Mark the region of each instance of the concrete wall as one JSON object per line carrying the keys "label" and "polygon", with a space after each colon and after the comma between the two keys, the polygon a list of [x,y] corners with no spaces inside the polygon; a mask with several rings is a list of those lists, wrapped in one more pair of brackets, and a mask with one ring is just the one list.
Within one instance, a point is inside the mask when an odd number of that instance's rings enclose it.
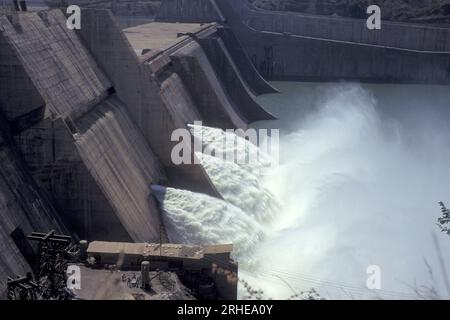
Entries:
{"label": "concrete wall", "polygon": [[222,27],[218,29],[218,35],[228,51],[250,90],[257,96],[263,94],[274,93],[279,92],[265,80],[254,66],[243,46],[239,41],[232,29],[228,27]]}
{"label": "concrete wall", "polygon": [[36,89],[18,56],[15,49],[4,35],[8,34],[10,23],[5,16],[0,16],[0,35],[0,275],[0,299],[6,298],[6,281],[8,276],[24,275],[31,270],[29,264],[33,249],[25,237],[33,231],[47,232],[52,229],[62,233],[68,233],[47,193],[35,182],[29,169],[13,139],[13,135],[29,127],[42,119],[44,111],[45,102]]}
{"label": "concrete wall", "polygon": [[156,17],[156,21],[181,22],[208,22],[223,21],[224,19],[214,0],[163,0]]}
{"label": "concrete wall", "polygon": [[59,213],[71,231],[81,239],[94,240],[101,239],[113,241],[125,240],[132,241],[132,239],[114,213],[114,209],[83,161],[76,147],[74,138],[72,133],[61,119],[46,118],[38,124],[16,136],[15,140],[21,151],[22,155],[37,182],[50,194]]}
{"label": "concrete wall", "polygon": [[[219,12],[225,19],[227,23],[235,24],[237,19],[250,27],[259,31],[266,31],[278,33],[289,33],[298,35],[378,45],[399,47],[407,49],[433,51],[450,51],[450,28],[414,24],[382,21],[382,30],[371,31],[366,26],[366,20],[349,18],[326,16],[287,12],[268,11],[254,8],[245,1],[239,0],[195,0],[195,8],[188,5],[190,1],[180,0],[162,0],[160,19],[164,21],[175,19],[182,21],[198,22],[204,20],[208,20],[208,16],[213,17],[212,11]],[[221,21],[217,18],[209,21]]]}
{"label": "concrete wall", "polygon": [[56,228],[59,231],[66,231],[57,214],[44,192],[39,189],[29,173],[29,171],[18,150],[14,144],[11,137],[7,135],[5,125],[2,124],[0,144],[2,152],[2,165],[0,169],[1,175],[4,181],[8,186],[9,191],[12,192],[16,200],[24,212],[29,223],[36,228],[44,231],[52,227]]}
{"label": "concrete wall", "polygon": [[245,14],[245,18],[246,24],[252,28],[261,31],[266,31],[280,33],[288,33],[305,36],[369,44],[402,48],[415,50],[436,51],[450,51],[450,29],[423,25],[382,21],[382,30],[368,30],[365,19],[357,19],[337,17],[319,16],[287,12],[273,12],[251,9],[245,10],[246,5],[235,3],[236,7],[245,7],[241,9]]}
{"label": "concrete wall", "polygon": [[185,125],[190,123],[194,120],[200,120],[202,118],[190,94],[178,74],[173,73],[161,82],[161,98],[168,111],[172,118],[177,120],[180,127],[184,127]]}
{"label": "concrete wall", "polygon": [[[29,109],[33,109],[42,104],[44,108],[29,126],[23,126],[16,134],[15,141],[34,178],[51,196],[61,216],[74,234],[91,239],[94,235],[106,239],[116,238],[131,239],[118,221],[114,221],[114,212],[95,183],[78,155],[71,132],[67,126],[75,118],[85,113],[106,95],[110,84],[98,68],[75,34],[65,28],[65,17],[60,11],[54,10],[45,15],[34,13],[19,14],[11,21],[4,16],[0,18],[3,32],[0,37],[5,45],[1,49],[3,59],[0,65],[6,65],[11,71],[8,75],[14,74],[17,69],[20,76],[13,76],[4,82],[7,89],[2,91],[1,99],[5,101],[6,111],[13,109],[31,101]],[[21,94],[31,97],[25,103],[16,97]],[[14,118],[10,118],[11,125],[15,123],[20,114]]]}
{"label": "concrete wall", "polygon": [[[237,0],[215,0],[216,5],[244,47],[258,71],[268,80],[314,80],[321,81],[346,79],[373,82],[428,83],[450,83],[450,29],[400,23],[383,22],[381,30],[371,31],[367,29],[365,20],[307,15],[287,12],[277,12],[251,9],[245,1]],[[176,18],[184,12],[179,10],[172,13]],[[181,7],[182,1],[176,5]]]}
{"label": "concrete wall", "polygon": [[170,55],[173,63],[175,71],[180,75],[192,95],[201,114],[205,125],[226,129],[227,128],[246,128],[248,121],[237,105],[235,105],[223,87],[209,60],[200,46],[197,42],[192,42]]}
{"label": "concrete wall", "polygon": [[[155,21],[178,22],[215,22],[226,23],[226,18],[216,0],[163,0],[161,7]],[[237,66],[249,89],[256,95],[268,93],[274,93],[278,91],[264,80],[251,63],[247,54],[239,41],[230,29],[220,28],[217,32],[222,39],[226,47],[234,62]]]}
{"label": "concrete wall", "polygon": [[73,0],[69,1],[63,0],[43,0],[47,5],[53,8],[63,7],[64,3],[89,8],[89,7],[107,9],[111,10],[115,14],[123,16],[151,16],[155,15],[159,8],[160,4],[159,0],[89,0]]}
{"label": "concrete wall", "polygon": [[149,148],[146,142],[129,117],[122,102],[113,96],[97,106],[90,112],[75,122],[76,127],[78,132],[74,135],[77,148],[84,163],[113,208],[118,218],[133,240],[137,242],[155,241],[159,239],[161,223],[159,217],[159,213],[150,191],[150,185],[159,181],[164,175],[155,157]]}
{"label": "concrete wall", "polygon": [[88,110],[101,99],[111,85],[104,75],[98,69],[94,61],[81,44],[75,33],[67,29],[65,17],[59,9],[47,12],[19,14],[16,21],[9,21],[6,16],[1,16],[0,23],[3,29],[3,36],[8,38],[8,42],[19,58],[25,70],[46,103],[49,112],[59,116],[75,118]]}
{"label": "concrete wall", "polygon": [[[212,114],[212,109],[200,109],[186,78],[176,72],[174,61],[188,59],[195,69],[203,75],[203,86],[197,88],[201,97],[207,88],[222,102],[217,104],[217,111],[236,118],[231,128],[246,126],[237,103],[229,99],[229,92],[235,88],[252,97],[228,52],[217,53],[218,59],[225,59],[222,65],[216,60],[214,67],[199,44],[190,38],[183,49],[139,60],[108,11],[84,11],[83,19],[82,42],[75,33],[66,29],[64,15],[58,10],[42,13],[26,13],[15,15],[13,19],[0,15],[0,78],[0,114],[5,114],[5,126],[21,130],[8,129],[9,145],[18,150],[10,160],[5,156],[0,166],[1,205],[5,208],[0,225],[6,229],[0,231],[5,248],[0,265],[1,270],[23,272],[29,269],[13,240],[5,238],[19,226],[27,233],[34,230],[45,231],[51,228],[61,230],[58,219],[62,217],[72,232],[80,238],[122,241],[157,241],[160,235],[160,222],[159,211],[151,195],[150,185],[165,182],[173,186],[220,196],[200,165],[174,166],[170,158],[171,149],[177,142],[170,141],[171,132]],[[222,67],[234,80],[234,86],[226,88],[217,73]],[[12,216],[22,210],[25,219],[10,222]],[[48,192],[56,210],[47,201],[42,190]],[[14,173],[14,166],[21,166],[22,175]],[[244,103],[255,103],[251,100]]]}
{"label": "concrete wall", "polygon": [[241,73],[233,59],[225,44],[220,37],[207,37],[205,38],[199,39],[199,43],[211,62],[215,70],[216,74],[220,75],[221,81],[228,95],[233,102],[233,104],[237,106],[249,123],[258,121],[275,119],[271,114],[266,111],[256,102],[256,98]]}
{"label": "concrete wall", "polygon": [[393,50],[385,48],[376,48],[351,44],[339,43],[332,43],[320,40],[306,39],[270,34],[262,34],[255,31],[246,46],[251,54],[252,61],[264,77],[274,80],[309,80],[316,81],[339,80],[344,79],[371,82],[430,83],[448,83],[450,79],[450,58],[446,55],[433,55]]}
{"label": "concrete wall", "polygon": [[24,275],[31,270],[25,255],[30,254],[31,245],[23,238],[34,230],[47,231],[53,229],[59,232],[66,232],[57,215],[55,210],[44,193],[36,185],[14,144],[5,118],[0,114],[0,275],[0,299],[6,298],[6,281],[8,276]]}
{"label": "concrete wall", "polygon": [[0,83],[3,83],[0,87],[0,103],[3,113],[9,121],[14,121],[20,117],[28,114],[34,110],[42,108],[45,103],[34,86],[13,49],[6,40],[4,36],[0,32]]}
{"label": "concrete wall", "polygon": [[[74,32],[67,29],[64,15],[58,10],[40,13],[22,13],[11,21],[5,16],[0,16],[1,40],[7,45],[0,50],[3,59],[0,65],[6,65],[5,80],[13,73],[11,69],[18,69],[20,77],[12,77],[13,84],[17,80],[21,84],[17,88],[10,83],[4,87],[0,83],[0,101],[12,103],[1,109],[8,111],[26,104],[19,99],[10,99],[10,95],[15,95],[27,88],[36,102],[32,105],[44,103],[44,111],[36,123],[16,133],[15,141],[34,177],[51,195],[56,206],[73,232],[84,238],[91,239],[148,241],[159,239],[159,211],[152,201],[148,187],[152,183],[166,179],[164,173],[137,126],[130,119],[123,104],[112,96],[111,84]],[[17,117],[11,119],[13,124]]]}
{"label": "concrete wall", "polygon": [[[136,123],[155,154],[164,167],[169,180],[164,183],[176,187],[187,188],[191,190],[217,196],[219,195],[203,168],[197,165],[187,165],[175,166],[170,158],[173,147],[178,143],[170,141],[173,131],[179,128],[186,128],[187,123],[192,123],[198,119],[199,112],[194,107],[186,91],[178,93],[178,100],[174,101],[175,96],[170,99],[165,93],[169,90],[178,91],[183,84],[173,78],[161,86],[168,76],[157,77],[157,74],[164,73],[170,62],[167,56],[162,55],[148,63],[139,59],[110,12],[103,10],[83,10],[84,26],[80,31],[80,35],[91,52],[113,83],[119,98],[124,101],[132,119]],[[175,108],[184,112],[173,112]],[[169,88],[175,85],[179,88]]]}
{"label": "concrete wall", "polygon": [[450,30],[396,23],[384,23],[382,31],[369,31],[363,20],[310,16],[298,14],[260,11],[251,10],[242,2],[233,0],[227,1],[217,0],[218,3],[233,29],[243,43],[253,62],[264,77],[273,80],[313,80],[317,81],[346,79],[373,82],[432,83],[450,83],[450,53],[442,52],[431,53],[417,50],[448,50],[447,45],[450,34]]}

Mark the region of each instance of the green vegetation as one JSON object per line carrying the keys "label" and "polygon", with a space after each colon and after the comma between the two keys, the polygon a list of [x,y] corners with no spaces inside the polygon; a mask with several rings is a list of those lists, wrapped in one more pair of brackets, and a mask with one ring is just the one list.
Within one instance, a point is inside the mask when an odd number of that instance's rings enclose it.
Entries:
{"label": "green vegetation", "polygon": [[442,202],[439,203],[439,204],[441,208],[442,215],[443,216],[438,219],[438,225],[441,230],[441,231],[447,233],[450,237],[450,210],[446,208],[445,204]]}

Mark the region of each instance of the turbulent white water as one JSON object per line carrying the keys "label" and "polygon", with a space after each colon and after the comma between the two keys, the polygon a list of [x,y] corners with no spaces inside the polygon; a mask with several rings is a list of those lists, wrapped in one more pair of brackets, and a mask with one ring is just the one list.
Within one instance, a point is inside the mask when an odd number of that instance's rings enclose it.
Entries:
{"label": "turbulent white water", "polygon": [[[265,232],[261,224],[257,222],[255,218],[236,207],[222,200],[205,195],[177,189],[167,188],[162,208],[165,213],[164,220],[168,235],[171,242],[203,245],[208,244],[234,244],[234,257],[241,259],[250,258],[251,254],[255,249],[257,245],[264,237]],[[246,261],[250,264],[252,261]]]}
{"label": "turbulent white water", "polygon": [[[439,261],[439,253],[431,235],[434,231],[442,253],[450,250],[450,238],[437,232],[436,220],[439,215],[438,201],[450,201],[450,113],[447,102],[450,97],[447,88],[433,87],[397,86],[364,88],[358,85],[341,84],[323,85],[284,84],[281,89],[287,92],[279,97],[269,96],[261,101],[280,117],[280,122],[258,124],[259,127],[278,126],[286,131],[281,140],[281,165],[265,177],[259,177],[249,168],[234,165],[209,157],[203,159],[204,167],[227,202],[184,191],[169,190],[164,203],[171,231],[182,242],[213,243],[234,242],[240,264],[240,275],[256,287],[264,290],[267,297],[284,299],[299,291],[314,287],[326,298],[383,298],[450,297],[442,270],[450,268]],[[380,266],[382,290],[370,291],[366,288],[367,266]],[[209,143],[219,140],[222,133],[215,131]],[[272,197],[282,204],[281,209],[272,201]],[[263,208],[271,208],[261,215],[260,201]],[[253,263],[244,264],[247,257]]]}
{"label": "turbulent white water", "polygon": [[271,167],[273,162],[270,156],[266,153],[262,151],[254,144],[233,132],[224,131],[220,129],[203,126],[191,125],[191,131],[194,137],[200,139],[205,149],[203,150],[204,154],[214,156],[218,158],[223,159],[238,165],[244,169],[249,173],[259,177],[262,171]]}
{"label": "turbulent white water", "polygon": [[201,163],[219,192],[227,202],[241,209],[255,219],[255,221],[263,225],[267,223],[271,223],[273,219],[279,211],[280,207],[273,195],[261,182],[260,178],[236,164],[211,156],[197,154],[197,158],[201,159]]}
{"label": "turbulent white water", "polygon": [[253,263],[252,254],[256,249],[258,244],[266,238],[270,229],[268,228],[279,209],[279,205],[270,192],[261,183],[259,176],[260,171],[254,169],[266,167],[267,163],[259,162],[253,168],[245,164],[245,159],[268,159],[257,147],[248,141],[231,133],[227,133],[219,129],[204,127],[192,126],[194,135],[203,135],[203,146],[214,149],[216,155],[232,152],[236,155],[236,163],[224,160],[214,156],[198,153],[196,155],[225,201],[199,194],[183,190],[167,189],[163,201],[163,209],[166,214],[165,221],[171,241],[176,242],[196,244],[209,244],[234,243],[233,257],[241,262],[243,266],[249,267]]}
{"label": "turbulent white water", "polygon": [[[302,288],[313,285],[325,296],[336,298],[415,297],[414,289],[423,286],[434,287],[440,296],[449,297],[431,234],[437,230],[435,224],[438,215],[437,200],[450,200],[450,136],[448,102],[448,88],[418,87],[414,86],[384,87],[374,86],[367,90],[358,85],[338,84],[321,86],[307,86],[309,93],[303,93],[304,100],[288,99],[291,108],[297,108],[297,117],[282,117],[294,111],[280,109],[281,127],[290,128],[282,140],[282,165],[273,174],[274,178],[267,184],[285,207],[276,227],[280,234],[259,247],[260,258],[264,262],[262,268],[290,283],[291,287]],[[371,264],[381,267],[381,291],[365,291],[367,277],[366,270]],[[289,291],[284,283],[277,285],[267,281],[262,285],[270,295],[281,298]],[[438,238],[444,253],[450,251],[450,239],[439,233]],[[430,278],[424,259],[432,266],[434,281]],[[430,297],[426,289],[421,287],[421,294]],[[301,85],[296,90],[305,90]]]}

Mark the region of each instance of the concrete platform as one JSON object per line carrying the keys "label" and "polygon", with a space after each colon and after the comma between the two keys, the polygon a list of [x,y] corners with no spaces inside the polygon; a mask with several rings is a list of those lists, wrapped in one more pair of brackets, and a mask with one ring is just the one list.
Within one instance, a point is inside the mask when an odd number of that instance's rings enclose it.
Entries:
{"label": "concrete platform", "polygon": [[77,295],[78,299],[87,300],[195,300],[181,283],[178,278],[174,273],[166,272],[159,274],[156,272],[150,272],[151,286],[150,290],[144,290],[139,287],[139,279],[136,285],[127,282],[134,277],[140,278],[140,272],[111,271],[104,269],[92,269],[84,266],[80,266],[81,272],[81,289],[72,291]]}
{"label": "concrete platform", "polygon": [[125,29],[124,32],[136,53],[141,56],[143,50],[148,49],[157,52],[162,51],[186,39],[188,36],[178,36],[181,34],[190,33],[194,33],[204,28],[204,25],[193,23],[166,23],[152,22],[154,23],[149,23],[130,28]]}

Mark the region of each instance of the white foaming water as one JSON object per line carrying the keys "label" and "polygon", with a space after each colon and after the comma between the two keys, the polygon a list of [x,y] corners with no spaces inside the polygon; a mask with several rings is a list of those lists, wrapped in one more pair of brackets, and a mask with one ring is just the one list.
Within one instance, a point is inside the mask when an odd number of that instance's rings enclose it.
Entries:
{"label": "white foaming water", "polygon": [[261,152],[257,146],[244,138],[237,135],[233,132],[227,132],[217,128],[205,127],[207,126],[190,125],[193,136],[201,140],[203,144],[203,147],[207,148],[205,153],[215,156],[221,159],[227,160],[231,159],[232,162],[240,166],[248,172],[257,176],[260,176],[262,171],[269,168],[272,166],[272,160],[266,152]]}
{"label": "white foaming water", "polygon": [[272,194],[261,182],[260,178],[236,164],[215,157],[202,154],[196,154],[204,168],[219,192],[224,198],[228,202],[241,209],[255,219],[255,221],[263,225],[269,223],[279,211],[280,207]]}
{"label": "white foaming water", "polygon": [[[242,260],[250,259],[251,253],[264,236],[264,231],[261,225],[257,222],[255,218],[236,207],[222,200],[205,195],[177,189],[167,188],[162,205],[162,208],[165,213],[164,217],[164,221],[170,241],[174,243],[179,243],[203,245],[208,244],[227,244],[231,243],[235,245],[233,256],[237,259]],[[246,262],[251,263],[251,261],[243,261]]]}
{"label": "white foaming water", "polygon": [[[450,199],[450,129],[448,125],[449,114],[446,102],[448,89],[418,88],[412,86],[410,92],[403,87],[386,92],[376,87],[382,93],[392,96],[391,101],[382,95],[385,105],[380,105],[371,93],[357,85],[340,84],[316,88],[310,87],[312,106],[301,119],[302,109],[298,110],[298,118],[283,119],[283,108],[279,109],[282,126],[292,128],[282,139],[282,164],[273,174],[268,186],[285,208],[273,228],[279,233],[259,246],[257,255],[262,263],[259,269],[246,275],[256,274],[254,283],[265,290],[268,295],[275,298],[286,298],[294,291],[315,286],[327,298],[417,298],[416,289],[427,299],[433,296],[427,288],[434,288],[440,297],[450,297],[449,289],[442,268],[447,268],[439,262],[439,253],[432,239],[432,232],[436,233],[443,253],[450,250],[450,239],[437,231],[435,223],[439,215],[437,201]],[[381,268],[381,290],[370,291],[366,289],[367,267],[375,264]],[[432,269],[434,280],[430,276],[424,259]]]}
{"label": "white foaming water", "polygon": [[[437,228],[435,224],[440,212],[436,202],[450,200],[450,129],[448,125],[450,114],[446,106],[449,96],[442,93],[447,91],[430,87],[421,90],[411,85],[412,92],[404,92],[404,87],[374,88],[387,95],[375,98],[360,86],[340,84],[315,87],[297,88],[304,95],[287,94],[285,102],[289,108],[275,106],[272,112],[279,113],[281,129],[289,129],[281,141],[282,164],[267,177],[255,177],[252,168],[240,166],[244,171],[210,157],[203,158],[203,163],[212,180],[229,203],[185,191],[169,190],[164,203],[171,232],[180,242],[195,243],[220,243],[233,242],[240,265],[240,275],[256,287],[264,290],[268,298],[284,299],[299,291],[314,287],[326,298],[417,298],[416,289],[427,298],[433,297],[427,288],[433,288],[440,297],[450,297],[443,274],[438,252],[431,235]],[[276,218],[269,222],[256,215],[252,205],[260,199],[267,200],[265,188],[272,192],[283,207],[276,214]],[[366,290],[367,268],[375,264],[381,268],[381,290],[372,291]],[[223,133],[220,129],[209,129],[208,143],[223,146]],[[442,252],[450,252],[450,239],[441,233],[436,235]],[[432,270],[432,278],[427,268],[427,263]],[[246,193],[246,188],[256,188]]]}

